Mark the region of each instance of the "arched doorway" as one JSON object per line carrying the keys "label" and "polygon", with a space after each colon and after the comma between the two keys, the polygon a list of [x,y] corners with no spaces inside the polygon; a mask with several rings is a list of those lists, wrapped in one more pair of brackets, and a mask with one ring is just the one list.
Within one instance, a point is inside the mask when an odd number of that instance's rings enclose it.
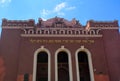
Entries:
{"label": "arched doorway", "polygon": [[58,71],[58,81],[69,81],[69,71],[68,58],[68,54],[67,53],[62,51],[63,52],[59,52],[57,57],[57,61]]}
{"label": "arched doorway", "polygon": [[87,54],[83,51],[79,51],[81,52],[78,52],[78,61],[79,73],[80,81],[91,81],[90,78],[90,74],[88,62],[88,58]]}
{"label": "arched doorway", "polygon": [[37,58],[37,64],[36,77],[36,81],[48,81],[48,54],[44,51],[42,51],[38,53]]}

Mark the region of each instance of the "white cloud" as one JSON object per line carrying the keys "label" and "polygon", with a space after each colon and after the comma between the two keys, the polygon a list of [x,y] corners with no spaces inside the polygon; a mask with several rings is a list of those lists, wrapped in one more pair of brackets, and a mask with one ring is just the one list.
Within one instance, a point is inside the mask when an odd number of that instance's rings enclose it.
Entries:
{"label": "white cloud", "polygon": [[64,2],[62,3],[61,3],[57,5],[56,6],[54,9],[55,12],[59,12],[60,11],[64,8],[66,7],[66,3]]}
{"label": "white cloud", "polygon": [[40,12],[41,16],[41,17],[46,19],[47,16],[52,14],[56,14],[58,16],[65,16],[65,11],[72,10],[73,10],[77,7],[73,6],[68,6],[66,2],[61,2],[63,3],[58,4],[51,10],[44,9]]}
{"label": "white cloud", "polygon": [[5,7],[3,6],[7,6],[10,2],[11,4],[11,0],[0,0],[0,6]]}

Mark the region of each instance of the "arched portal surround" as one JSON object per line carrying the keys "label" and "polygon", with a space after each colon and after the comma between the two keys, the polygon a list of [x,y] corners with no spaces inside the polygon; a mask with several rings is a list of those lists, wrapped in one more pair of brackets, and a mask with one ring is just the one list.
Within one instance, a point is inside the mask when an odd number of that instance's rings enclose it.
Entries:
{"label": "arched portal surround", "polygon": [[41,46],[41,48],[39,48],[35,51],[34,56],[33,71],[33,81],[36,81],[36,77],[37,69],[37,57],[39,53],[39,52],[43,52],[43,51],[47,53],[48,55],[48,81],[50,81],[52,79],[50,78],[51,76],[50,72],[51,74],[50,70],[51,68],[50,64],[51,66],[50,62],[51,63],[50,57],[51,59],[50,53],[48,49],[44,48],[44,46]]}
{"label": "arched portal surround", "polygon": [[88,63],[90,74],[90,81],[94,81],[94,75],[93,71],[92,60],[90,51],[86,48],[83,47],[85,46],[81,46],[81,48],[77,49],[75,54],[76,60],[76,67],[77,77],[77,81],[80,81],[79,73],[80,75],[79,71],[79,67],[78,64],[79,66],[78,59],[78,53],[81,52],[81,51],[86,53],[88,58]]}
{"label": "arched portal surround", "polygon": [[57,51],[55,53],[55,81],[58,81],[58,71],[57,58],[59,52],[66,52],[68,55],[68,60],[69,72],[69,80],[72,81],[73,81],[72,70],[72,64],[71,59],[71,55],[70,51],[66,48],[63,47],[65,46],[61,46],[61,48],[57,49]]}

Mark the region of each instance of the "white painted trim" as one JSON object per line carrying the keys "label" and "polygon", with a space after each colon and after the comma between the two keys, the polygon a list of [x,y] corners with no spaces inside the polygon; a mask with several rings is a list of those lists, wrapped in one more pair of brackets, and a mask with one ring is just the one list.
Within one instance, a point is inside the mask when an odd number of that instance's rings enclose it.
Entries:
{"label": "white painted trim", "polygon": [[90,78],[91,80],[89,81],[94,81],[94,77],[93,68],[92,60],[90,51],[87,49],[83,47],[85,46],[81,46],[81,48],[77,49],[75,53],[75,58],[76,56],[75,60],[76,58],[76,67],[77,77],[77,81],[80,81],[79,72],[78,59],[78,54],[81,50],[82,51],[86,53],[88,57],[88,61],[90,74]]}
{"label": "white painted trim", "polygon": [[57,51],[55,53],[55,81],[58,81],[58,72],[57,59],[58,53],[62,51],[67,53],[68,54],[68,58],[69,68],[69,77],[70,81],[73,81],[73,74],[72,76],[73,72],[72,74],[72,68],[71,55],[70,51],[67,49],[63,47],[65,46],[61,46],[61,48],[57,49]]}
{"label": "white painted trim", "polygon": [[37,56],[39,52],[44,51],[48,54],[48,81],[51,81],[51,55],[48,49],[44,48],[44,46],[41,46],[41,48],[39,48],[35,51],[34,56],[33,69],[33,81],[36,81],[36,77],[37,63]]}
{"label": "white painted trim", "polygon": [[44,35],[38,34],[21,34],[22,37],[102,37],[104,35],[71,35],[73,34],[69,35],[71,34],[67,35],[63,35],[65,34],[61,35],[60,34],[56,35],[52,35],[42,34]]}

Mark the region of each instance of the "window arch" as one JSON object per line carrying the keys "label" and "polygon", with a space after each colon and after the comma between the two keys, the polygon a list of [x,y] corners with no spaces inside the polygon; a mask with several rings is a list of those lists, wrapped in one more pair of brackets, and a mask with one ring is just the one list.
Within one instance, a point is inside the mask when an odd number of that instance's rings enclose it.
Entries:
{"label": "window arch", "polygon": [[72,31],[70,30],[69,29],[67,33],[69,34],[72,34]]}
{"label": "window arch", "polygon": [[60,30],[60,34],[65,34],[65,31],[64,30]]}
{"label": "window arch", "polygon": [[91,54],[88,49],[84,48],[84,46],[80,46],[82,47],[78,49],[75,54],[76,56],[76,67],[77,77],[77,81],[94,81],[93,70],[92,62],[91,55]]}
{"label": "window arch", "polygon": [[80,34],[80,33],[79,29],[78,31],[75,31],[75,34]]}
{"label": "window arch", "polygon": [[[72,74],[72,67],[71,63],[72,65],[71,60],[71,54],[69,50],[65,48],[63,47],[65,46],[60,46],[62,47],[58,49],[55,53],[55,81],[61,81],[61,76],[62,77],[64,77],[64,80],[67,81],[73,81]],[[63,81],[63,78],[62,80]]]}
{"label": "window arch", "polygon": [[33,29],[29,29],[31,30],[28,30],[28,34],[34,34],[34,30]]}
{"label": "window arch", "polygon": [[41,30],[37,29],[39,30],[36,30],[36,34],[41,34]]}
{"label": "window arch", "polygon": [[50,63],[50,52],[47,50],[49,49],[47,49],[42,46],[40,47],[42,48],[37,49],[34,54],[34,58],[33,71],[33,81],[40,81],[38,80],[43,81],[50,81],[51,80],[50,77],[50,66],[51,68]]}
{"label": "window arch", "polygon": [[90,35],[95,35],[95,31],[94,30],[90,30]]}

